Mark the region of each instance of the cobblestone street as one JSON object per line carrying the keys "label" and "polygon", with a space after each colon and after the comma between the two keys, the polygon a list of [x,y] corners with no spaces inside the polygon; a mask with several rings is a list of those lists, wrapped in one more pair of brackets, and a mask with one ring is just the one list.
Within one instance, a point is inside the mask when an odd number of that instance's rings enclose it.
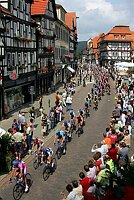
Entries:
{"label": "cobblestone street", "polygon": [[[102,101],[100,102],[98,111],[93,111],[91,108],[91,117],[86,120],[86,125],[84,128],[84,133],[79,139],[77,135],[73,136],[72,142],[68,145],[67,150],[67,154],[61,158],[58,162],[58,166],[56,172],[45,182],[43,181],[42,172],[42,167],[40,167],[36,170],[33,169],[32,162],[28,165],[28,171],[32,174],[33,180],[33,184],[28,194],[24,194],[21,199],[30,200],[40,199],[49,200],[60,199],[60,192],[65,190],[66,184],[70,182],[74,179],[77,179],[80,171],[83,171],[83,167],[86,163],[91,155],[92,156],[91,152],[91,148],[94,143],[97,143],[102,140],[102,134],[105,130],[106,127],[110,119],[111,115],[114,105],[114,92],[112,87],[112,94],[109,96],[104,96]],[[85,88],[81,87],[75,95],[73,99],[73,109],[77,112],[79,108],[83,106],[84,99],[91,88],[91,84],[88,84]],[[4,199],[13,200],[12,193],[12,189],[14,185],[8,183],[0,190],[0,196]],[[67,112],[64,117],[67,118]],[[53,142],[51,142],[51,146],[53,147]]]}

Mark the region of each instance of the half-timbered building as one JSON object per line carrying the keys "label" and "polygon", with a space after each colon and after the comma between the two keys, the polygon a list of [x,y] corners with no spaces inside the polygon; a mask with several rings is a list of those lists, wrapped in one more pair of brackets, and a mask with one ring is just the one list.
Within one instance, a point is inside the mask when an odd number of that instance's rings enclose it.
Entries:
{"label": "half-timbered building", "polygon": [[102,65],[109,65],[117,61],[131,61],[132,47],[131,47],[133,39],[132,37],[132,33],[129,27],[129,26],[122,25],[118,25],[114,27],[113,27],[111,31],[110,31],[106,34],[101,34],[98,41],[99,62]]}
{"label": "half-timbered building", "polygon": [[36,30],[35,23],[31,19],[31,13],[30,11],[32,0],[0,0],[0,6],[2,14],[1,20],[2,20],[4,28],[4,32],[3,39],[5,51],[5,56],[2,63],[2,74],[3,78],[2,87],[3,92],[2,94],[3,104],[2,109],[3,107],[2,115],[8,113],[21,106],[21,105],[30,101],[30,97],[29,90],[30,86],[34,86],[35,91],[36,89],[36,73],[37,69],[36,56]]}
{"label": "half-timbered building", "polygon": [[58,82],[63,82],[66,78],[67,63],[66,62],[65,56],[70,54],[69,53],[70,47],[69,48],[70,42],[69,38],[70,32],[70,30],[68,26],[66,25],[65,20],[65,15],[67,12],[61,5],[57,4],[56,3],[57,18],[58,18],[56,22],[55,23],[55,31],[56,35],[55,46],[55,68],[56,66],[54,81],[55,79],[55,84],[60,83]]}
{"label": "half-timbered building", "polygon": [[38,25],[37,30],[37,39],[36,37],[37,43],[37,53],[38,67],[37,86],[38,84],[37,93],[40,95],[44,93],[47,93],[49,89],[54,85],[53,81],[55,66],[54,58],[55,44],[55,37],[56,39],[55,30],[55,21],[57,18],[55,2],[55,0],[34,0],[33,5],[32,3],[31,10],[32,18],[36,21]]}
{"label": "half-timbered building", "polygon": [[76,51],[78,42],[77,39],[78,41],[77,28],[77,21],[76,12],[67,12],[66,15],[66,23],[67,25],[70,29],[70,43],[69,47],[70,45],[69,55],[66,56],[66,58],[70,60],[71,66],[71,67],[75,69],[76,67],[76,61],[75,63],[76,55]]}

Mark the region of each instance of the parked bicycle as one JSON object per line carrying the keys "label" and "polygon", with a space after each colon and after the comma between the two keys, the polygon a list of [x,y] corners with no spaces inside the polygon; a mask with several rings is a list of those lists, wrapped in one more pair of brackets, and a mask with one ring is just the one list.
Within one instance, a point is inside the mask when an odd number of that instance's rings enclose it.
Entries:
{"label": "parked bicycle", "polygon": [[57,163],[56,158],[52,158],[52,159],[51,163],[46,163],[44,168],[43,171],[43,178],[45,182],[49,177],[51,175],[54,173],[57,167]]}
{"label": "parked bicycle", "polygon": [[[13,189],[13,197],[15,200],[19,200],[21,198],[25,191],[25,184],[23,179],[19,179],[19,177],[16,177],[16,183]],[[32,179],[31,175],[28,173],[26,174],[27,184],[29,188],[31,187],[33,182]],[[29,190],[28,191],[29,193]]]}

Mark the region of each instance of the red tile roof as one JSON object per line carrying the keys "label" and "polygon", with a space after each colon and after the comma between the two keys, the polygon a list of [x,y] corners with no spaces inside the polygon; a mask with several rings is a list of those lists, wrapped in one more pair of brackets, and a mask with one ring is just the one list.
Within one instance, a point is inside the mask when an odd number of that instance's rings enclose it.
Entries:
{"label": "red tile roof", "polygon": [[97,36],[92,39],[93,48],[97,49],[95,48],[97,48],[97,44],[98,42],[99,36]]}
{"label": "red tile roof", "polygon": [[123,33],[127,34],[131,34],[131,30],[130,30],[129,26],[122,25],[119,25],[115,26],[111,29],[112,30],[107,33],[116,34],[125,34]]}
{"label": "red tile roof", "polygon": [[75,28],[76,26],[76,13],[74,12],[69,12],[65,14],[65,21],[67,26],[72,30],[73,28],[73,24]]}
{"label": "red tile roof", "polygon": [[[132,32],[129,27],[130,26],[121,25],[119,25],[114,27],[106,34],[101,34],[99,39],[98,42],[105,41],[132,41]],[[119,36],[118,37],[116,40],[115,35]],[[125,35],[125,38],[122,38],[122,35]]]}
{"label": "red tile roof", "polygon": [[34,2],[31,6],[31,13],[32,15],[43,14],[45,13],[49,0],[34,0]]}

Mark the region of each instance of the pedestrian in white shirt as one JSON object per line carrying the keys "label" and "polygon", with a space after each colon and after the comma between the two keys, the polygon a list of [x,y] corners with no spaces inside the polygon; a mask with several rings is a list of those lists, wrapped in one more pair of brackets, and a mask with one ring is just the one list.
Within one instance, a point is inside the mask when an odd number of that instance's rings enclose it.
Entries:
{"label": "pedestrian in white shirt", "polygon": [[67,96],[66,103],[66,111],[68,111],[72,110],[72,98],[70,94]]}
{"label": "pedestrian in white shirt", "polygon": [[66,100],[67,94],[65,90],[62,95],[62,103],[63,107],[66,107]]}

